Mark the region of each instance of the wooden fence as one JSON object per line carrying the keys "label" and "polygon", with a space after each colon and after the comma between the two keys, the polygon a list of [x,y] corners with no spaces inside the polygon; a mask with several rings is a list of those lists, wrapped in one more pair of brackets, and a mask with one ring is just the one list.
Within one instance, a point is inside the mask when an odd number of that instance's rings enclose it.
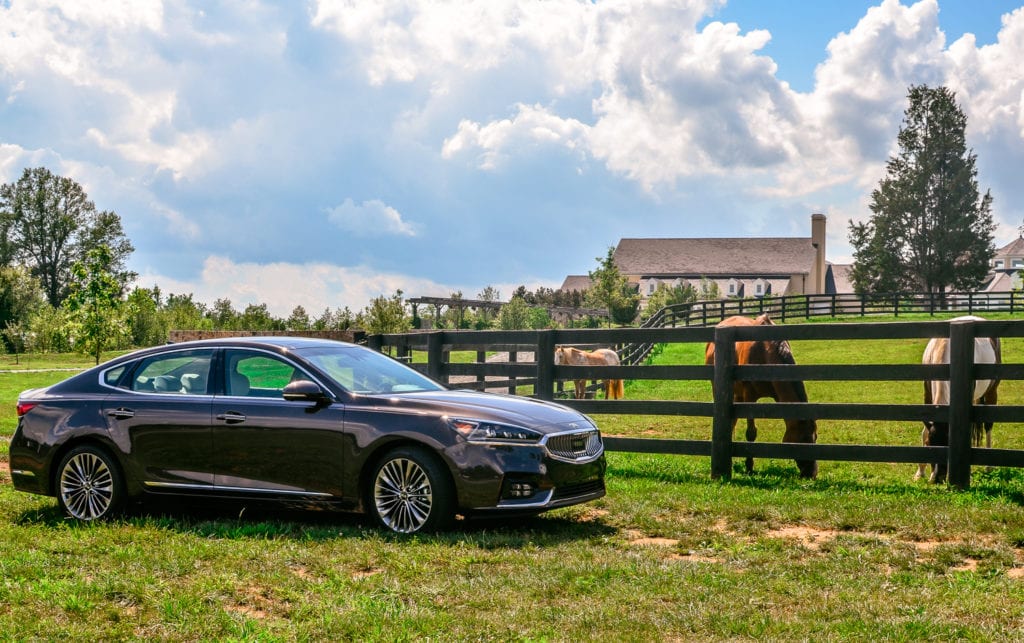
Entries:
{"label": "wooden fence", "polygon": [[[949,484],[959,488],[969,487],[971,465],[1024,467],[1024,450],[972,448],[970,424],[974,421],[1024,422],[1024,406],[972,406],[970,390],[974,379],[1024,380],[1023,364],[973,365],[973,338],[978,337],[1024,338],[1024,321],[1008,321],[948,321],[712,327],[543,330],[539,331],[442,331],[403,335],[376,335],[368,337],[368,345],[379,350],[390,346],[401,358],[413,350],[425,350],[428,362],[412,365],[441,382],[452,382],[461,377],[499,387],[533,385],[532,397],[554,400],[558,380],[599,379],[709,380],[714,383],[714,402],[651,400],[563,400],[559,401],[588,414],[678,415],[710,418],[712,427],[711,440],[688,440],[605,437],[607,450],[711,457],[712,477],[730,478],[732,459],[745,457],[905,463],[947,462]],[[733,355],[736,340],[815,340],[854,341],[946,337],[951,339],[951,365],[895,364],[856,364],[737,366],[722,357]],[[745,418],[905,421],[949,421],[949,447],[734,442],[732,424]],[[922,381],[926,379],[951,380],[949,405],[900,404],[734,403],[731,394],[734,380],[875,381]],[[719,358],[714,366],[692,365],[555,366],[552,360],[556,344],[650,344],[714,342]],[[532,361],[453,363],[445,357],[452,351],[468,351],[482,356],[491,351],[532,352]]]}
{"label": "wooden fence", "polygon": [[774,319],[780,320],[824,317],[914,314],[930,314],[952,312],[968,314],[990,311],[1014,313],[1024,312],[1024,292],[1003,292],[858,294],[854,293],[788,296],[741,299],[737,298],[676,304],[662,309],[644,322],[644,326],[703,326],[712,325],[728,316],[769,314]]}

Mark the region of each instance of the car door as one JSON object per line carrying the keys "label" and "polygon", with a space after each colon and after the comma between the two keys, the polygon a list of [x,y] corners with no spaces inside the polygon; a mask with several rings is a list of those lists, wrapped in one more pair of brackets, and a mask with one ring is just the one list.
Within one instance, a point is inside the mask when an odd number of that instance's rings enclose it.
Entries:
{"label": "car door", "polygon": [[317,381],[314,377],[289,360],[270,352],[253,349],[224,349],[220,365],[225,390],[213,400],[213,442],[217,468],[215,483],[222,490],[248,494],[344,496],[343,473],[344,407],[340,403],[317,405],[310,402],[288,401],[282,397],[283,388],[290,382],[302,379]]}
{"label": "car door", "polygon": [[126,442],[128,474],[152,491],[169,490],[209,489],[214,481],[211,433],[212,396],[208,390],[214,354],[213,348],[167,352],[144,358],[121,377],[121,382],[105,400],[103,408],[113,437]]}

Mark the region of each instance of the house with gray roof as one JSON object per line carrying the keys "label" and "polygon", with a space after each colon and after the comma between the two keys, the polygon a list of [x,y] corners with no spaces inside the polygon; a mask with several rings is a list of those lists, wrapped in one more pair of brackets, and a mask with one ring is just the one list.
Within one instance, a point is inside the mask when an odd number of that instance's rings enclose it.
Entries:
{"label": "house with gray roof", "polygon": [[1009,292],[1022,287],[1021,271],[1024,267],[1024,238],[1019,237],[1005,246],[996,250],[992,261],[990,274],[982,290],[986,292]]}
{"label": "house with gray roof", "polygon": [[[620,240],[613,254],[613,259],[620,272],[636,285],[644,298],[654,293],[662,283],[671,287],[690,285],[699,289],[702,280],[714,281],[723,297],[756,297],[832,293],[840,284],[850,287],[844,271],[839,280],[826,260],[826,216],[814,213],[811,217],[811,236],[795,238],[625,238]],[[563,283],[562,290],[582,290],[589,286],[588,277],[570,276]]]}

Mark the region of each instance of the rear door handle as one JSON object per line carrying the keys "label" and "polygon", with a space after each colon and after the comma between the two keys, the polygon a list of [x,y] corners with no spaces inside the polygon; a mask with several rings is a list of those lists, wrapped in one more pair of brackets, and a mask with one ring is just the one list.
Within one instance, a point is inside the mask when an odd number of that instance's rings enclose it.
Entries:
{"label": "rear door handle", "polygon": [[240,423],[245,421],[247,417],[243,414],[238,412],[228,412],[221,414],[217,414],[216,419],[225,421],[230,424],[233,423]]}
{"label": "rear door handle", "polygon": [[133,418],[135,414],[133,410],[125,408],[118,408],[108,412],[108,416],[113,417],[117,419],[126,419]]}

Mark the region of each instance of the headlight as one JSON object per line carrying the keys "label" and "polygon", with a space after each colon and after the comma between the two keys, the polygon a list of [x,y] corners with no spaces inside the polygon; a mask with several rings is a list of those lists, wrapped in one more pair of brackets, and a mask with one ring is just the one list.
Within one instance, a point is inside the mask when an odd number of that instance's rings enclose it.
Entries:
{"label": "headlight", "polygon": [[526,444],[539,442],[544,435],[536,431],[516,426],[462,419],[448,419],[450,426],[467,440],[471,442],[504,443]]}

